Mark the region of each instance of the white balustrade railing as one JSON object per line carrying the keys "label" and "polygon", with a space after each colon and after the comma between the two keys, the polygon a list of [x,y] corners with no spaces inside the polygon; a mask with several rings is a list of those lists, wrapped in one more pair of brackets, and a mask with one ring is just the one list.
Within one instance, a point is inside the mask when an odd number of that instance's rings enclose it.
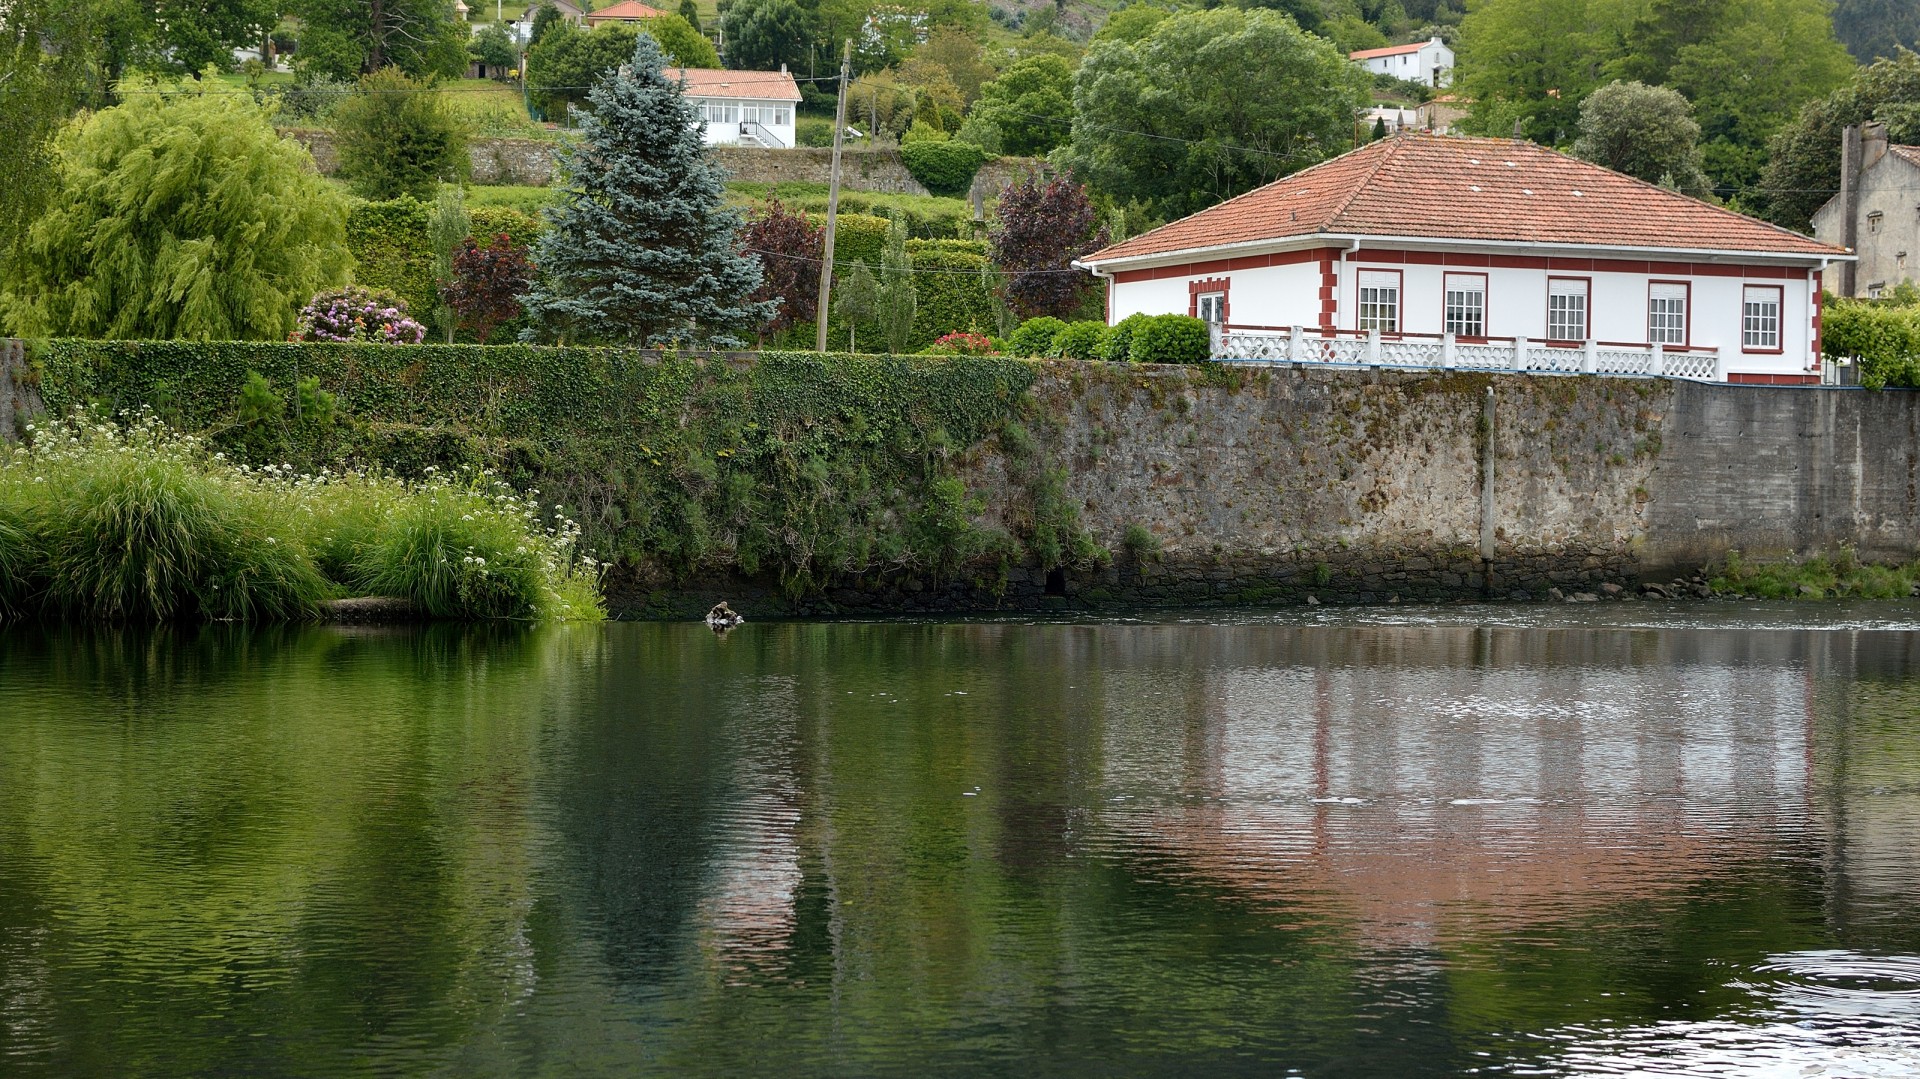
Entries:
{"label": "white balustrade railing", "polygon": [[1213,326],[1212,331],[1213,356],[1225,362],[1260,363],[1318,363],[1391,367],[1581,374],[1660,376],[1707,381],[1727,381],[1717,349],[1672,349],[1656,344],[1643,345],[1589,342],[1579,345],[1550,344],[1526,339],[1458,341],[1453,335],[1380,334],[1302,329],[1262,329]]}

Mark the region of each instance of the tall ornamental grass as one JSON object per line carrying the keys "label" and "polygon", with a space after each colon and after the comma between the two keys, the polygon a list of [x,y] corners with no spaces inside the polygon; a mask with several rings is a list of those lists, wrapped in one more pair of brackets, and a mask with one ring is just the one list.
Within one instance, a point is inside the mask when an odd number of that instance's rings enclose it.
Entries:
{"label": "tall ornamental grass", "polygon": [[231,462],[196,438],[174,433],[148,416],[122,424],[89,419],[37,426],[27,446],[0,451],[0,617],[36,617],[117,622],[192,619],[287,621],[316,617],[327,599],[368,594],[403,599],[436,618],[547,621],[604,618],[597,587],[598,565],[578,551],[578,527],[562,517],[547,525],[537,505],[483,472],[410,483],[376,473],[301,475],[277,466],[253,468]]}

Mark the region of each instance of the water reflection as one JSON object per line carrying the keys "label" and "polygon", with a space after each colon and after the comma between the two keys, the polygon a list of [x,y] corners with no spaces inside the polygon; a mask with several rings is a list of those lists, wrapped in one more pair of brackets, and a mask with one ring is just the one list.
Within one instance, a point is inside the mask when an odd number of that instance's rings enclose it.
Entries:
{"label": "water reflection", "polygon": [[538,632],[10,632],[0,644],[0,1070],[174,1074],[209,1071],[524,1074],[956,1072],[1060,1074],[1763,1074],[1911,1072],[1920,1003],[1918,633],[1898,630],[1764,628],[1767,620],[1614,608],[1641,621],[1624,627],[1597,613],[1490,628],[1451,612],[1392,611],[1393,625],[1322,611],[1311,624],[749,625],[721,640],[697,627],[630,626]]}

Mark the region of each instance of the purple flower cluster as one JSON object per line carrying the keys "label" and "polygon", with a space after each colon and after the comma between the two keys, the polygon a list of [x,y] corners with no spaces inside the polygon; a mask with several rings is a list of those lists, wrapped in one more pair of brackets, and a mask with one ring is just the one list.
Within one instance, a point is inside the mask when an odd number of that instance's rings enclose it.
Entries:
{"label": "purple flower cluster", "polygon": [[393,344],[419,344],[425,337],[425,327],[408,316],[406,303],[390,292],[356,285],[317,294],[300,313],[295,339],[305,341],[365,341]]}

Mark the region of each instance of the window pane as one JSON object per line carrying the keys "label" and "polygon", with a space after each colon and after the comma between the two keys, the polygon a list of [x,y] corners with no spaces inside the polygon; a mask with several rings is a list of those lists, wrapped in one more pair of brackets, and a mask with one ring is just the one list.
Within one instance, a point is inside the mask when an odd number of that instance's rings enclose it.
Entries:
{"label": "window pane", "polygon": [[1552,340],[1572,341],[1585,339],[1587,335],[1587,299],[1585,282],[1562,279],[1549,281],[1548,314],[1548,338]]}
{"label": "window pane", "polygon": [[1361,271],[1359,275],[1359,297],[1358,328],[1363,331],[1398,332],[1399,278],[1397,274],[1379,271]]}
{"label": "window pane", "polygon": [[1225,293],[1206,293],[1199,297],[1197,307],[1198,317],[1209,323],[1223,323],[1225,314]]}
{"label": "window pane", "polygon": [[1742,326],[1744,347],[1759,349],[1775,349],[1780,347],[1780,292],[1772,289],[1750,288],[1745,291]]}
{"label": "window pane", "polygon": [[1486,335],[1484,278],[1448,275],[1445,280],[1446,287],[1443,332],[1470,337],[1482,337]]}
{"label": "window pane", "polygon": [[1687,289],[1680,285],[1655,285],[1650,288],[1649,311],[1649,342],[1669,345],[1686,345],[1687,330],[1686,313]]}

